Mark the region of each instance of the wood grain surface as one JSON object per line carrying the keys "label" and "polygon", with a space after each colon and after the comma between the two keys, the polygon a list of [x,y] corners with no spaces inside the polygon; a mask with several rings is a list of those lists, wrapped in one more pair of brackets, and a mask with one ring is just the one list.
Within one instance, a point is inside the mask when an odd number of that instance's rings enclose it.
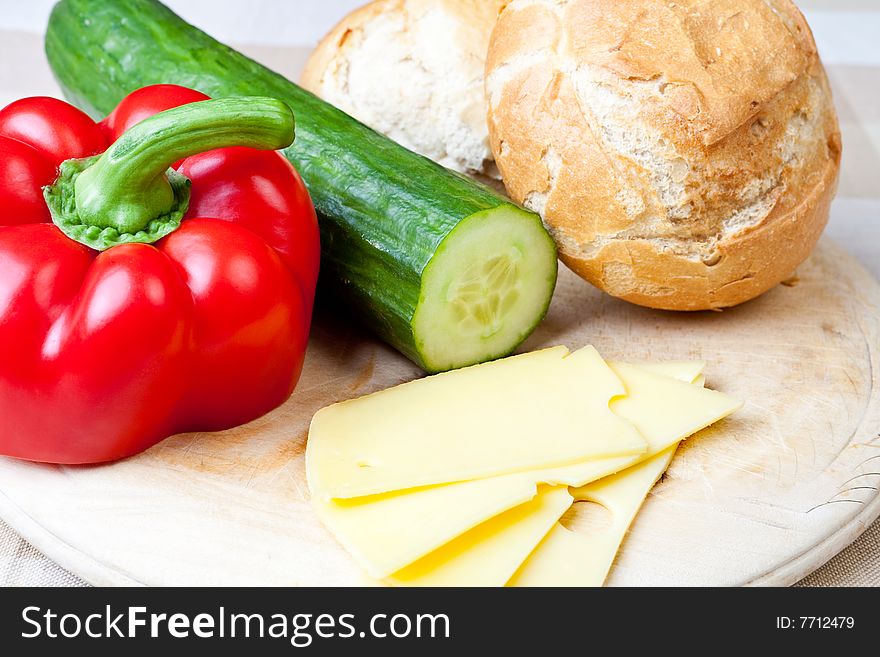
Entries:
{"label": "wood grain surface", "polygon": [[[792,583],[823,563],[880,514],[877,486],[880,479],[880,361],[880,286],[853,258],[826,239],[793,279],[755,301],[725,312],[678,314],[638,308],[603,295],[563,269],[549,317],[523,349],[565,344],[574,349],[591,342],[605,357],[619,359],[706,359],[708,385],[743,399],[747,404],[737,415],[687,441],[639,515],[612,571],[609,584],[739,585]],[[288,403],[262,419],[228,432],[176,435],[142,455],[120,463],[96,467],[54,467],[0,459],[0,515],[52,559],[94,584],[211,585],[336,585],[365,583],[361,572],[310,511],[304,474],[304,449],[310,416],[324,405],[419,377],[417,368],[385,346],[368,337],[341,312],[325,308],[319,311],[300,387]]]}

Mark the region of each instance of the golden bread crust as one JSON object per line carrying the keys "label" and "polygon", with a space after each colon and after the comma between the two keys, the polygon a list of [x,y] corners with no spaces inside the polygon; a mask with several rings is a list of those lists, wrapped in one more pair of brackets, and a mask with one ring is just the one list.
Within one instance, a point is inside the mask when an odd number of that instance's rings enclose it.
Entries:
{"label": "golden bread crust", "polygon": [[650,1],[574,0],[559,2],[512,0],[499,18],[490,43],[486,72],[490,142],[508,192],[517,201],[539,212],[558,242],[562,260],[578,274],[613,295],[650,307],[680,310],[723,308],[751,299],[790,276],[811,251],[827,221],[829,204],[835,192],[841,151],[840,135],[829,87],[810,32],[800,12],[787,0]]}

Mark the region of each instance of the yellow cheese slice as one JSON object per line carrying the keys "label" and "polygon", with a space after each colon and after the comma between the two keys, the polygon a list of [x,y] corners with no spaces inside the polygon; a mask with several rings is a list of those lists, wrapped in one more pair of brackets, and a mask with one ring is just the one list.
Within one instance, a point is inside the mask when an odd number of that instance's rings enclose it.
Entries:
{"label": "yellow cheese slice", "polygon": [[[678,445],[617,474],[576,489],[542,486],[535,498],[483,523],[386,579],[386,583],[399,586],[503,586],[511,580],[517,586],[561,586],[570,570],[574,571],[577,585],[602,585],[626,531],[651,487],[666,469]],[[594,501],[608,508],[612,515],[612,525],[600,533],[584,536],[569,530],[558,522],[574,500]],[[527,570],[523,562],[531,563]]]}
{"label": "yellow cheese slice", "polygon": [[618,362],[609,362],[609,366],[615,371],[627,389],[627,395],[613,400],[610,405],[613,413],[634,423],[648,443],[648,448],[643,454],[607,459],[596,459],[546,470],[540,473],[539,483],[577,487],[615,473],[656,454],[733,413],[742,406],[742,402],[722,393],[704,388],[705,379],[702,373],[703,363],[675,362],[636,365]]}
{"label": "yellow cheese slice", "polygon": [[621,419],[608,408],[610,399],[625,394],[624,386],[592,346],[570,354],[561,346],[424,378],[361,398],[326,407],[313,416],[305,458],[311,496],[322,499],[356,497],[563,465],[595,458],[643,453],[646,444],[630,422]]}
{"label": "yellow cheese slice", "polygon": [[[348,500],[313,500],[319,515],[330,530],[373,577],[381,578],[411,563],[459,537],[477,532],[468,531],[503,511],[514,507],[533,497],[539,481],[554,480],[559,483],[586,482],[623,470],[642,457],[636,456],[613,459],[602,459],[563,468],[521,473]],[[669,366],[666,370],[682,381],[689,381],[702,366],[682,362],[677,368]],[[692,408],[693,426],[699,426],[705,418]],[[519,548],[527,554],[538,544],[536,540]],[[650,385],[640,384],[640,395],[650,394]],[[665,377],[656,385],[676,383]],[[449,572],[457,571],[458,565],[450,563]],[[471,544],[478,543],[472,536],[465,540]],[[551,524],[559,518],[560,514],[546,521]],[[734,408],[739,404],[731,400],[727,406]],[[630,412],[638,411],[639,406],[631,406]],[[503,586],[505,579],[494,582]]]}
{"label": "yellow cheese slice", "polygon": [[493,586],[502,585],[509,580],[536,546],[571,505],[573,500],[566,487],[542,487],[533,499],[487,521],[444,546],[387,578],[386,583],[399,586]]}
{"label": "yellow cheese slice", "polygon": [[[620,471],[641,459],[643,455],[630,455],[548,470],[543,476],[527,472],[455,483],[438,485],[349,499],[329,499],[313,498],[313,505],[322,521],[373,578],[382,578],[416,561],[484,522],[533,498],[541,478],[567,483],[591,480],[612,472]],[[690,380],[702,371],[704,364],[699,362],[641,363],[640,368],[668,374],[681,380]],[[535,547],[535,540],[526,553]],[[552,524],[559,516],[548,521]]]}
{"label": "yellow cheese slice", "polygon": [[[414,562],[448,542],[456,536],[479,524],[535,497],[538,488],[533,479],[523,473],[351,499],[329,500],[313,499],[313,505],[319,517],[339,541],[373,578],[382,578]],[[545,528],[544,533],[552,526],[552,522]]]}
{"label": "yellow cheese slice", "polygon": [[[702,376],[706,365],[706,361],[671,361],[642,362],[644,361],[629,362],[629,364],[642,370],[680,380],[689,383],[696,383],[698,378]],[[608,364],[612,366],[619,361],[608,361]]]}
{"label": "yellow cheese slice", "polygon": [[631,364],[615,362],[609,364],[626,387],[627,395],[612,400],[611,408],[615,414],[632,422],[648,442],[647,455],[656,454],[685,438],[731,414],[741,407],[743,403],[725,394],[702,387],[702,381],[695,385],[647,371]]}
{"label": "yellow cheese slice", "polygon": [[571,491],[574,500],[596,502],[610,511],[612,520],[609,527],[599,531],[584,533],[572,531],[557,522],[509,582],[509,586],[602,586],[627,531],[650,490],[666,470],[678,444],[625,471]]}
{"label": "yellow cheese slice", "polygon": [[[627,388],[627,397],[611,401],[611,410],[635,423],[648,441],[648,449],[642,454],[592,460],[544,470],[535,474],[539,483],[577,487],[623,470],[659,452],[734,412],[742,403],[716,391],[706,390],[699,392],[690,390],[687,383],[703,389],[705,378],[702,373],[706,363],[701,361],[673,361],[631,364],[609,360],[609,364]],[[674,413],[679,419],[679,424],[670,429],[669,424],[655,425],[654,418]],[[675,379],[677,384],[668,389],[664,379]],[[661,407],[660,398],[674,406]],[[654,394],[662,389],[664,394]]]}
{"label": "yellow cheese slice", "polygon": [[[613,525],[599,536],[590,537],[595,546],[605,546],[604,551],[599,550],[600,558],[580,567],[580,573],[590,575],[602,584],[627,528],[654,482],[663,474],[679,442],[675,441],[661,450],[668,434],[657,431],[651,433],[655,443],[648,448],[657,450],[652,458],[624,470],[631,462],[627,459],[607,459],[546,471],[543,477],[569,481],[594,476],[593,483],[572,490],[575,499],[596,501],[605,505],[613,512]],[[547,505],[530,509],[523,505],[462,535],[445,547],[413,564],[417,571],[404,570],[411,575],[407,578],[394,577],[394,582],[412,585],[437,586],[448,580],[451,585],[463,584],[458,573],[467,573],[472,556],[463,550],[479,553],[486,562],[492,562],[493,535],[504,536],[506,553],[526,553],[537,545],[534,533],[527,532],[526,527],[554,525],[552,544],[571,545],[570,531],[556,522],[565,511]],[[679,362],[673,363],[640,364],[635,366],[612,362],[612,367],[621,372],[636,400],[624,410],[640,420],[643,414],[657,413],[648,403],[653,395],[646,394],[672,382],[654,380],[641,374],[658,375],[702,388],[704,381],[702,363]],[[707,403],[707,397],[700,395],[701,406],[708,414],[731,412],[741,405],[733,399],[720,400],[714,394],[708,397],[720,403],[720,408]],[[488,568],[473,585],[500,586],[506,582],[505,570]],[[684,402],[687,397],[686,391],[679,388],[673,401]],[[692,426],[697,426],[704,420],[696,413],[692,418]],[[413,571],[420,573],[420,577],[412,576]],[[523,524],[522,529],[510,523]],[[607,477],[608,472],[620,472]],[[530,570],[541,575],[544,571]]]}

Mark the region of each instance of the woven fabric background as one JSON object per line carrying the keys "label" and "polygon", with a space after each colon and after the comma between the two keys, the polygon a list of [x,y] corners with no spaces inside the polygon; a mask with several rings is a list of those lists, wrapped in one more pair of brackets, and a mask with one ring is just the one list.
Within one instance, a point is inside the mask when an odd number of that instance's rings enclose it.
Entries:
{"label": "woven fabric background", "polygon": [[[880,0],[798,0],[812,27],[832,83],[844,138],[844,155],[838,196],[833,208],[828,233],[880,278],[880,41]],[[295,80],[311,48],[328,28],[362,0],[249,0],[166,0],[173,8],[225,42],[260,45],[239,45],[246,53]],[[32,0],[27,3],[0,0],[0,106],[26,95],[60,95],[43,56],[41,30],[53,0]],[[20,537],[9,525],[0,520],[0,586],[83,586],[87,583],[50,560]],[[856,542],[801,582],[799,586],[880,586],[880,521],[876,521]]]}
{"label": "woven fabric background", "polygon": [[862,536],[862,537],[818,570],[800,582],[797,586],[867,586],[880,587],[880,521],[876,521]]}
{"label": "woven fabric background", "polygon": [[0,586],[62,586],[67,587],[88,586],[85,582],[53,562],[24,540],[5,522],[0,521]]}

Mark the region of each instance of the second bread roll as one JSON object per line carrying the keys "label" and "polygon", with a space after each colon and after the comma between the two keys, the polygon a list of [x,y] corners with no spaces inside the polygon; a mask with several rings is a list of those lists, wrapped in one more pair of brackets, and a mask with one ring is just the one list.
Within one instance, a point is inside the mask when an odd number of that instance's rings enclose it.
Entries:
{"label": "second bread roll", "polygon": [[321,42],[308,61],[301,78],[304,87],[395,141],[448,167],[464,173],[498,177],[488,142],[483,87],[485,56],[492,28],[503,4],[503,0],[375,0],[345,17]]}

